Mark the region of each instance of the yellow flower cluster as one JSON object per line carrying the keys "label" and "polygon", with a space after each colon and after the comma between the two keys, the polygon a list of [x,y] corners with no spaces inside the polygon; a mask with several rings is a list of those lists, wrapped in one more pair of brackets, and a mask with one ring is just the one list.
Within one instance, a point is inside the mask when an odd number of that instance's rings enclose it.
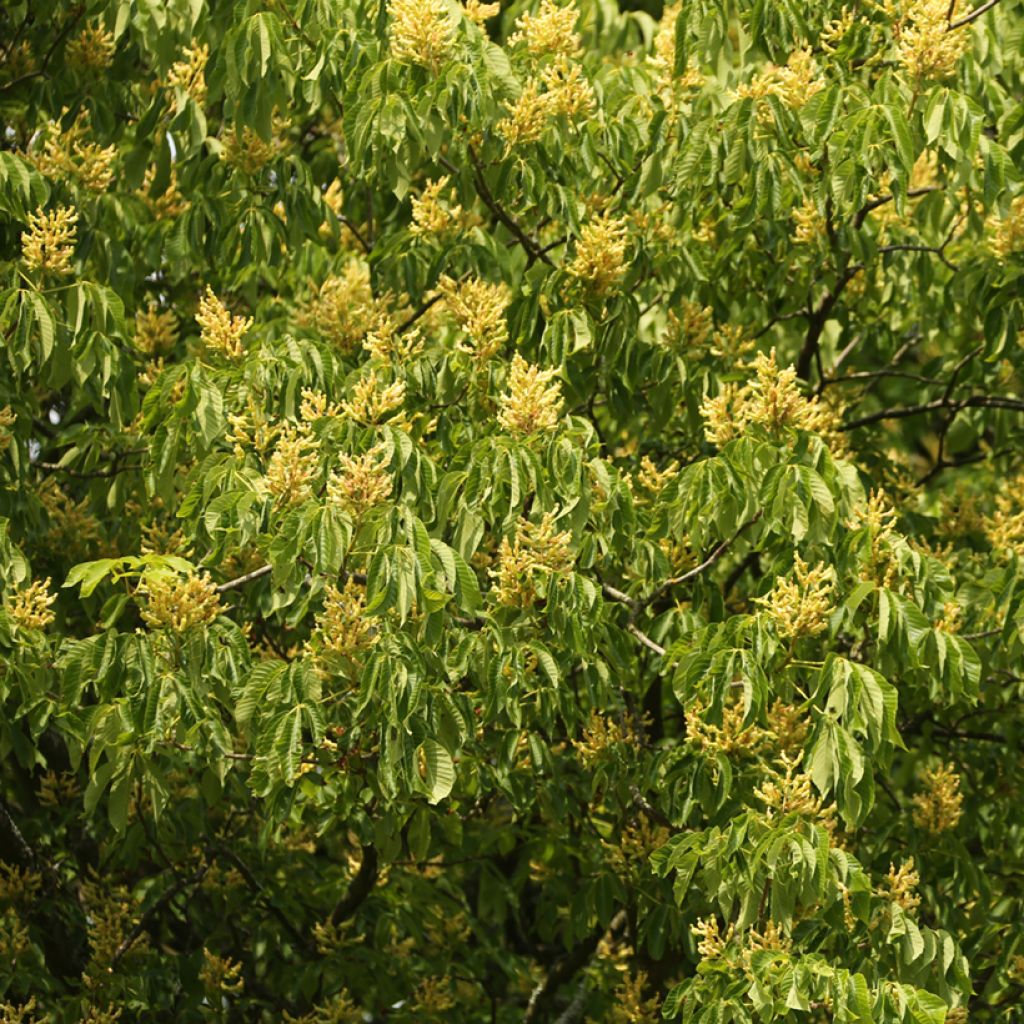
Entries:
{"label": "yellow flower cluster", "polygon": [[462,214],[461,205],[452,206],[441,199],[441,193],[448,188],[449,176],[445,175],[436,180],[428,180],[420,197],[412,197],[412,224],[409,231],[416,236],[440,238],[458,229]]}
{"label": "yellow flower cluster", "polygon": [[16,415],[9,405],[5,405],[0,410],[0,452],[5,451],[9,448],[14,436],[10,428],[13,427],[17,419]]}
{"label": "yellow flower cluster", "polygon": [[498,568],[489,570],[489,575],[497,581],[494,592],[498,603],[508,606],[529,607],[538,597],[538,584],[552,575],[567,573],[572,569],[574,558],[571,548],[571,534],[567,531],[557,531],[555,524],[555,513],[544,513],[540,523],[532,523],[525,519],[519,519],[512,543],[506,536],[502,539],[498,553]]}
{"label": "yellow flower cluster", "polygon": [[30,40],[23,39],[16,45],[10,48],[5,55],[4,63],[0,71],[9,82],[32,74],[38,71],[38,63],[33,52]]}
{"label": "yellow flower cluster", "polygon": [[627,875],[646,865],[651,854],[666,843],[669,837],[668,829],[664,826],[652,824],[644,815],[630,822],[613,836],[612,841],[603,843],[606,850],[608,863],[612,870],[621,876]]}
{"label": "yellow flower cluster", "polygon": [[201,329],[201,343],[207,351],[219,354],[232,361],[240,360],[244,353],[243,338],[253,324],[252,318],[234,316],[208,285],[200,301],[196,319]]}
{"label": "yellow flower cluster", "polygon": [[114,163],[117,152],[115,145],[102,147],[96,143],[88,141],[89,123],[88,111],[83,110],[71,125],[65,128],[57,121],[51,121],[41,135],[42,149],[31,157],[39,171],[47,177],[78,183],[92,192],[103,192],[109,187],[114,175]]}
{"label": "yellow flower cluster", "polygon": [[888,502],[884,490],[876,489],[871,492],[867,501],[853,508],[852,517],[847,526],[851,529],[867,529],[870,539],[870,549],[867,566],[862,576],[886,588],[890,587],[899,570],[899,563],[892,546],[895,530],[896,512]]}
{"label": "yellow flower cluster", "polygon": [[365,615],[365,591],[350,577],[342,590],[330,584],[325,588],[325,599],[323,611],[316,617],[317,629],[313,639],[318,661],[322,662],[325,656],[351,661],[374,645],[378,638],[377,629]]}
{"label": "yellow flower cluster", "polygon": [[671,110],[675,107],[678,93],[701,88],[704,83],[704,76],[694,67],[688,65],[683,75],[677,78],[675,74],[676,45],[675,36],[676,21],[682,9],[681,1],[665,5],[656,36],[650,62],[659,75],[658,92],[665,106]]}
{"label": "yellow flower cluster", "polygon": [[709,756],[721,754],[728,758],[754,757],[765,742],[765,731],[755,724],[744,725],[744,707],[738,702],[723,708],[721,726],[706,721],[707,706],[695,699],[685,711],[687,741],[698,751]]}
{"label": "yellow flower cluster", "polygon": [[589,769],[609,749],[628,739],[629,730],[615,718],[601,714],[593,709],[587,723],[582,730],[580,738],[572,741],[573,745],[579,753],[581,761]]}
{"label": "yellow flower cluster", "polygon": [[755,794],[767,807],[766,818],[769,822],[793,814],[823,827],[831,834],[836,829],[835,806],[824,806],[819,796],[815,795],[811,778],[807,773],[798,770],[802,757],[802,752],[793,759],[782,753],[780,759],[785,769],[783,773],[776,772],[755,789]]}
{"label": "yellow flower cluster", "polygon": [[657,993],[645,999],[644,992],[647,987],[647,974],[641,971],[636,974],[626,974],[613,993],[613,1003],[606,1019],[611,1024],[657,1024],[661,1019],[660,1009],[661,1001]]}
{"label": "yellow flower cluster", "polygon": [[141,612],[144,622],[153,628],[170,630],[175,633],[181,633],[194,626],[211,624],[222,611],[216,587],[208,577],[193,573],[183,577],[165,573],[148,573],[140,585],[139,591],[147,600]]}
{"label": "yellow flower cluster", "polygon": [[727,945],[735,936],[735,927],[731,922],[724,935],[721,933],[717,918],[712,917],[707,919],[699,918],[691,928],[691,932],[698,938],[697,950],[702,960],[716,960],[722,957]]}
{"label": "yellow flower cluster", "polygon": [[705,434],[710,442],[719,446],[740,435],[751,425],[758,425],[777,437],[785,428],[796,428],[828,436],[836,431],[838,424],[835,412],[822,404],[817,397],[806,399],[796,385],[796,372],[791,368],[779,369],[774,348],[769,355],[759,353],[755,361],[756,378],[742,388],[726,383],[719,396],[705,399],[701,407],[701,414],[705,421]]}
{"label": "yellow flower cluster", "polygon": [[287,147],[287,139],[283,136],[288,127],[287,120],[274,116],[273,121],[271,139],[266,140],[256,131],[248,125],[234,126],[226,132],[222,140],[221,159],[249,176],[255,176]]}
{"label": "yellow flower cluster", "polygon": [[1009,211],[1006,217],[991,216],[986,223],[990,233],[990,249],[999,260],[1004,260],[1015,254],[1024,252],[1024,193],[1015,197],[1011,202]]}
{"label": "yellow flower cluster", "polygon": [[362,455],[352,456],[343,454],[339,456],[340,470],[332,473],[328,481],[328,496],[331,502],[357,517],[361,516],[371,508],[387,500],[393,490],[393,481],[387,469],[388,459],[382,447],[378,445]]}
{"label": "yellow flower cluster", "polygon": [[99,524],[90,509],[88,498],[76,503],[62,490],[53,477],[49,477],[39,488],[38,495],[50,521],[50,528],[45,537],[45,543],[53,550],[61,549],[64,555],[69,551],[80,551],[99,537]]}
{"label": "yellow flower cluster", "polygon": [[180,111],[187,100],[191,100],[201,107],[208,93],[205,78],[205,70],[210,53],[208,44],[198,45],[194,44],[183,51],[183,59],[173,64],[167,76],[167,85],[179,92],[174,101],[175,111]]}
{"label": "yellow flower cluster", "polygon": [[48,577],[46,580],[33,582],[27,587],[14,590],[5,594],[5,608],[10,619],[17,627],[28,630],[42,630],[54,621],[55,615],[51,608],[57,597],[48,591],[51,581]]}
{"label": "yellow flower cluster", "polygon": [[406,362],[422,351],[425,342],[418,327],[406,328],[404,331],[392,316],[385,314],[376,328],[366,335],[362,346],[373,358],[396,365]]}
{"label": "yellow flower cluster", "polygon": [[[737,97],[757,100],[770,96],[775,96],[792,109],[799,109],[812,97],[825,87],[811,50],[806,48],[792,52],[785,66],[769,65],[749,83],[741,84],[736,90]],[[766,109],[758,112],[759,118],[770,121],[772,114]]]}
{"label": "yellow flower cluster", "polygon": [[178,319],[171,309],[161,310],[156,301],[150,301],[146,309],[137,311],[135,318],[135,329],[134,342],[137,349],[151,357],[166,354],[176,345],[178,338]]}
{"label": "yellow flower cluster", "polygon": [[354,385],[352,397],[344,400],[340,403],[343,415],[362,424],[371,425],[380,423],[401,407],[404,401],[406,389],[403,381],[397,379],[385,387],[374,369]]}
{"label": "yellow flower cluster", "polygon": [[266,411],[253,396],[249,395],[247,399],[247,410],[243,413],[227,413],[229,428],[226,439],[233,444],[236,457],[243,458],[246,449],[251,449],[261,455],[267,451],[279,430],[278,426],[271,422]]}
{"label": "yellow flower cluster", "polygon": [[438,283],[438,288],[444,299],[445,306],[455,319],[462,330],[469,336],[471,344],[458,346],[462,350],[470,353],[483,362],[502,349],[508,340],[508,331],[505,314],[509,299],[508,288],[502,283],[492,284],[475,277],[459,283],[445,274]]}
{"label": "yellow flower cluster", "polygon": [[916,826],[933,835],[956,828],[962,816],[963,796],[959,789],[960,780],[952,765],[942,765],[937,768],[924,771],[922,778],[924,790],[913,797],[913,821]]}
{"label": "yellow flower cluster", "polygon": [[543,69],[538,77],[529,77],[516,101],[505,103],[510,116],[498,122],[496,129],[505,141],[507,150],[540,140],[553,118],[560,115],[570,118],[585,116],[594,106],[593,88],[584,76],[580,65],[571,63],[568,57],[560,57]]}
{"label": "yellow flower cluster", "polygon": [[37,1024],[37,1019],[34,1014],[37,1004],[34,995],[27,1002],[17,1006],[9,1002],[0,1003],[0,1024]]}
{"label": "yellow flower cluster", "polygon": [[242,964],[229,958],[219,956],[204,947],[203,952],[203,963],[200,970],[199,979],[209,997],[219,1002],[221,995],[241,992],[244,986],[242,975]]}
{"label": "yellow flower cluster", "polygon": [[969,33],[949,30],[949,17],[957,2],[948,0],[911,0],[900,28],[896,50],[896,60],[914,80],[945,78],[953,73],[959,60],[970,44]]}
{"label": "yellow flower cluster", "polygon": [[302,503],[312,495],[312,481],[319,469],[319,443],[304,424],[299,428],[289,422],[281,430],[273,452],[268,462],[262,483],[263,487],[275,500],[275,504],[286,508]]}
{"label": "yellow flower cluster", "polygon": [[[344,993],[340,993],[317,1006],[309,1012],[299,1017],[293,1017],[285,1010],[283,1014],[284,1024],[364,1024],[366,1017],[365,1013]],[[314,929],[323,927],[318,925]]]}
{"label": "yellow flower cluster", "polygon": [[764,597],[756,599],[756,603],[764,606],[775,623],[781,637],[791,639],[816,636],[826,629],[833,608],[834,588],[834,570],[821,563],[811,569],[797,553],[794,557],[794,578],[778,577],[772,591]]}
{"label": "yellow flower cluster", "polygon": [[[1005,483],[1003,489],[995,498],[995,510],[981,521],[981,525],[989,542],[996,551],[1006,554],[1024,555],[1024,475],[1018,475]],[[957,516],[962,521],[967,520],[966,526],[974,525],[970,521],[973,517],[969,516]]]}
{"label": "yellow flower cluster", "polygon": [[390,291],[377,299],[373,294],[369,266],[363,260],[351,259],[340,275],[331,275],[326,279],[299,318],[302,325],[312,327],[324,340],[333,345],[343,354],[350,354],[369,332],[383,332],[388,330],[389,309],[395,301]]}
{"label": "yellow flower cluster", "polygon": [[542,0],[536,15],[528,12],[521,15],[516,23],[516,30],[508,39],[510,45],[524,43],[529,53],[534,56],[551,55],[572,56],[578,53],[581,41],[574,28],[580,14],[572,4],[560,8],[553,0]]}
{"label": "yellow flower cluster", "polygon": [[595,105],[595,98],[592,86],[584,76],[581,65],[571,62],[567,57],[561,57],[541,70],[540,78],[547,91],[545,95],[548,99],[551,116],[564,116],[571,119],[588,115]]}
{"label": "yellow flower cluster", "polygon": [[29,269],[59,274],[69,274],[72,270],[71,262],[77,237],[77,211],[69,207],[61,206],[50,213],[38,210],[28,216],[29,229],[21,235],[23,261]]}
{"label": "yellow flower cluster", "polygon": [[481,27],[486,21],[500,13],[500,3],[496,2],[490,3],[484,3],[479,0],[465,0],[463,11],[464,16],[470,21]]}
{"label": "yellow flower cluster", "polygon": [[919,906],[921,901],[916,889],[920,882],[919,874],[915,869],[914,857],[910,857],[907,861],[903,862],[898,869],[892,863],[886,879],[885,895],[907,912],[911,912]]}
{"label": "yellow flower cluster", "polygon": [[445,0],[388,0],[387,11],[390,20],[389,35],[392,54],[397,60],[422,66],[436,74],[440,68],[454,54],[456,26]]}
{"label": "yellow flower cluster", "polygon": [[786,703],[778,698],[767,711],[768,736],[779,750],[788,756],[795,756],[803,749],[809,730],[809,723],[797,707]]}
{"label": "yellow flower cluster", "polygon": [[530,78],[515,101],[505,103],[509,112],[508,117],[498,122],[495,128],[505,141],[508,149],[539,140],[548,126],[551,115],[551,102],[546,92],[541,92],[539,80]]}
{"label": "yellow flower cluster", "polygon": [[541,432],[553,431],[557,426],[561,417],[562,405],[560,384],[550,382],[558,375],[555,369],[544,370],[530,364],[517,353],[513,359],[509,373],[507,393],[501,396],[498,419],[503,428],[518,436],[526,436]]}
{"label": "yellow flower cluster", "polygon": [[324,418],[334,418],[340,416],[342,411],[340,405],[330,402],[325,394],[321,391],[304,387],[300,394],[301,399],[300,416],[305,423],[312,423]]}
{"label": "yellow flower cluster", "polygon": [[792,217],[795,227],[792,237],[795,244],[813,246],[827,236],[827,223],[813,199],[807,198],[799,207],[795,207],[792,212]]}
{"label": "yellow flower cluster", "polygon": [[626,271],[625,253],[627,247],[626,218],[614,218],[605,212],[582,227],[574,258],[567,268],[567,272],[598,294],[604,294],[620,282]]}
{"label": "yellow flower cluster", "polygon": [[644,455],[641,460],[641,465],[637,477],[637,482],[646,490],[655,495],[659,495],[666,485],[679,475],[679,463],[674,460],[661,471],[657,468],[649,456]]}
{"label": "yellow flower cluster", "polygon": [[[123,885],[107,885],[94,875],[79,885],[80,898],[88,925],[88,935],[90,958],[82,979],[86,987],[102,989],[105,980],[109,978],[113,961],[123,943],[136,923],[136,905],[127,887]],[[144,931],[132,945],[121,961],[140,955],[149,947],[149,935]]]}
{"label": "yellow flower cluster", "polygon": [[98,72],[111,66],[115,49],[115,40],[112,32],[107,31],[101,25],[88,26],[68,42],[65,51],[65,59],[69,67],[76,70]]}
{"label": "yellow flower cluster", "polygon": [[691,351],[700,352],[708,347],[714,328],[713,309],[691,300],[685,299],[680,302],[678,311],[670,310],[667,315],[664,343],[675,351],[685,354]]}
{"label": "yellow flower cluster", "polygon": [[156,171],[155,165],[149,165],[145,171],[142,184],[137,193],[153,215],[155,220],[166,220],[179,216],[189,208],[190,203],[182,194],[179,188],[176,170],[172,167],[164,190],[158,195],[152,194]]}

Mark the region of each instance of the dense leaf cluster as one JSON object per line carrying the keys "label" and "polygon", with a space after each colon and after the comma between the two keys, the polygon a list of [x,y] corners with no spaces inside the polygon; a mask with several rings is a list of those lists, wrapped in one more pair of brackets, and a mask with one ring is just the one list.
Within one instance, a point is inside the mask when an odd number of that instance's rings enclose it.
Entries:
{"label": "dense leaf cluster", "polygon": [[1016,1019],[1024,986],[1024,817],[1021,798],[1024,335],[1024,2],[935,0],[692,0],[648,14],[599,0],[482,3],[478,0],[10,0],[0,12],[0,993],[3,1021],[603,1021],[984,1022]]}

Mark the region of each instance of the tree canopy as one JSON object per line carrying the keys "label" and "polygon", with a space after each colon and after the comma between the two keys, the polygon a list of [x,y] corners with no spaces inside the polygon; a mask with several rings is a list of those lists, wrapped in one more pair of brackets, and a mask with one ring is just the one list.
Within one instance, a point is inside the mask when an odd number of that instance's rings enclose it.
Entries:
{"label": "tree canopy", "polygon": [[633,1022],[927,1024],[1024,1020],[1024,677],[1024,448],[1024,1],[1010,0],[697,0],[625,11],[610,0],[8,0],[0,11],[0,998],[3,1022]]}

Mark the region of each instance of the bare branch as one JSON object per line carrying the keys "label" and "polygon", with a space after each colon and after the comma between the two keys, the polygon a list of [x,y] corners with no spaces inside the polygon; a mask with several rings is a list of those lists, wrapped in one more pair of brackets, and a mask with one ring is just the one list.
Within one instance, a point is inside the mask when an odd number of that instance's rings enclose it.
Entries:
{"label": "bare branch", "polygon": [[949,24],[947,31],[952,31],[969,24],[997,5],[1000,0],[989,0],[962,18]]}
{"label": "bare branch", "polygon": [[228,581],[217,586],[215,589],[218,594],[226,592],[246,585],[269,574],[272,570],[272,566],[267,564],[244,575]]}

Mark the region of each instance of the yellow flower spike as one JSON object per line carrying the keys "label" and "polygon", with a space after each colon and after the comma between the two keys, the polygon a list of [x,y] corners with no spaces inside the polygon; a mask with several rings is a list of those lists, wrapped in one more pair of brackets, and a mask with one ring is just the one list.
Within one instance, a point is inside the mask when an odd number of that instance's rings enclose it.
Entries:
{"label": "yellow flower spike", "polygon": [[77,237],[78,212],[70,207],[61,206],[49,213],[39,210],[28,216],[29,229],[21,234],[22,257],[28,269],[64,275],[72,272],[71,262]]}
{"label": "yellow flower spike", "polygon": [[155,629],[165,629],[179,634],[197,625],[207,625],[213,622],[222,611],[216,587],[208,577],[197,574],[182,577],[160,573],[151,573],[143,579],[138,591],[147,600],[140,613],[145,623]]}
{"label": "yellow flower spike", "polygon": [[811,569],[797,553],[794,560],[794,579],[781,577],[777,579],[772,590],[767,596],[755,599],[755,603],[762,605],[775,622],[780,636],[789,639],[817,636],[828,627],[828,621],[834,606],[834,570],[820,563]]}
{"label": "yellow flower spike", "polygon": [[437,74],[444,63],[454,55],[456,26],[447,3],[442,0],[388,0],[387,11],[390,20],[389,36],[392,55],[401,62],[420,65]]}
{"label": "yellow flower spike", "polygon": [[924,771],[921,778],[923,790],[913,797],[913,821],[917,827],[932,835],[955,829],[959,823],[963,813],[963,796],[960,790],[960,779],[953,766],[948,764]]}
{"label": "yellow flower spike", "polygon": [[[207,92],[205,77],[205,70],[210,53],[208,44],[198,45],[194,44],[183,51],[183,59],[173,64],[167,76],[167,86],[182,92],[183,98],[192,100],[199,106],[203,105]],[[176,113],[181,110],[183,103],[176,97],[174,104]]]}
{"label": "yellow flower spike", "polygon": [[214,293],[211,287],[207,286],[204,294],[200,301],[196,319],[201,329],[201,342],[208,351],[215,352],[233,361],[239,360],[244,354],[243,338],[253,324],[253,319],[233,315]]}
{"label": "yellow flower spike", "polygon": [[590,290],[600,295],[608,292],[622,280],[626,271],[625,255],[627,246],[626,219],[613,217],[606,212],[583,226],[576,248],[575,256],[567,269],[568,273],[576,278]]}
{"label": "yellow flower spike", "polygon": [[516,21],[516,31],[509,39],[510,46],[524,43],[529,53],[534,56],[550,55],[573,56],[579,51],[581,40],[575,29],[579,13],[573,5],[560,6],[552,0],[542,0],[537,13],[524,13]]}
{"label": "yellow flower spike", "polygon": [[43,581],[36,581],[27,586],[5,594],[5,606],[8,616],[15,625],[25,630],[43,630],[54,621],[55,615],[51,608],[57,597],[48,590],[52,581],[48,578]]}
{"label": "yellow flower spike", "polygon": [[558,426],[562,412],[561,385],[549,383],[558,375],[555,369],[544,370],[530,364],[517,353],[513,359],[508,379],[508,391],[500,398],[499,422],[503,428],[516,435],[523,436],[552,431]]}

